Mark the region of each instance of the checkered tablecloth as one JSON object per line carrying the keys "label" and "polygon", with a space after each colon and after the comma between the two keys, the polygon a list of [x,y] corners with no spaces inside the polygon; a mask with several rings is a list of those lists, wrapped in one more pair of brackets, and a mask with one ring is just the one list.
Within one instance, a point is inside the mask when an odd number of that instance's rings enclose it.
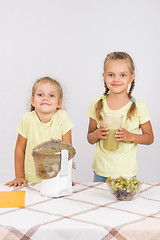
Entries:
{"label": "checkered tablecloth", "polygon": [[9,188],[0,183],[0,191],[26,190],[25,203],[25,208],[0,208],[0,240],[54,240],[70,239],[75,240],[129,240],[160,240],[160,183],[156,184],[143,184],[140,193],[131,201],[119,201],[114,199],[110,192],[106,183],[77,183],[73,188],[73,195],[59,198],[48,198],[40,195],[39,190],[39,184],[29,184],[29,187]]}

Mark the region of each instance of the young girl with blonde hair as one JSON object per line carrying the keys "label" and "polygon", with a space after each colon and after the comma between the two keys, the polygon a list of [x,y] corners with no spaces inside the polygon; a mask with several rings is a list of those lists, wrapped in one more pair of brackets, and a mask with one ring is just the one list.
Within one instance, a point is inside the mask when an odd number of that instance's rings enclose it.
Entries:
{"label": "young girl with blonde hair", "polygon": [[39,144],[43,142],[51,140],[51,138],[55,139],[59,139],[72,145],[71,134],[71,130],[73,126],[67,112],[61,109],[61,107],[63,96],[63,91],[61,86],[59,82],[49,77],[44,77],[37,80],[33,86],[32,90],[31,105],[31,111],[23,116],[17,129],[18,135],[15,150],[15,179],[5,184],[14,187],[23,185],[26,186],[28,181],[31,182],[40,182],[40,179],[36,175],[35,167],[33,158],[32,153],[33,148]]}
{"label": "young girl with blonde hair", "polygon": [[[126,178],[129,178],[137,175],[137,160],[136,158],[137,144],[141,144],[148,145],[153,143],[154,137],[150,120],[150,115],[147,107],[144,101],[138,98],[135,98],[131,95],[135,86],[135,82],[134,63],[130,55],[124,52],[115,52],[108,54],[104,62],[104,74],[103,72],[105,91],[102,97],[94,99],[88,108],[87,113],[90,118],[89,123],[87,139],[90,144],[96,144],[93,166],[94,174],[94,181],[104,182],[108,176],[115,178],[122,176]],[[117,131],[115,137],[119,144],[119,148],[114,151],[107,150],[103,148],[103,140],[107,138],[109,131],[103,123],[104,113],[118,113],[123,115],[122,127]],[[142,133],[139,133],[140,129]]]}

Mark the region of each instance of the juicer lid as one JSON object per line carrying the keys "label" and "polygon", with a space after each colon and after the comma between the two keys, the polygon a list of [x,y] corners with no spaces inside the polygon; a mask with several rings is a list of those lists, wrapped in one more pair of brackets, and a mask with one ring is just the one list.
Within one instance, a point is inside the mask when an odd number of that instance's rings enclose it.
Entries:
{"label": "juicer lid", "polygon": [[58,139],[50,139],[52,140],[48,141],[42,143],[38,145],[34,148],[33,148],[32,152],[33,158],[36,155],[46,156],[50,156],[50,157],[57,154],[58,153],[60,153],[62,149],[68,150],[69,155],[68,160],[72,159],[75,156],[76,152],[74,148],[71,144],[64,142]]}

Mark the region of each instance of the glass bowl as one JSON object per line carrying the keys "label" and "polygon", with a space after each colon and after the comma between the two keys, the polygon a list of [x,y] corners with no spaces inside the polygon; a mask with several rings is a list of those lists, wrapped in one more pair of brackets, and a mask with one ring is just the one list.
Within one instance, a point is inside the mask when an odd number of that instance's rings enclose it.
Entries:
{"label": "glass bowl", "polygon": [[110,177],[108,177],[108,179],[106,181],[109,187],[110,191],[116,199],[123,201],[129,201],[133,199],[140,190],[142,183],[143,182],[137,179],[138,178],[133,178],[127,179],[123,177],[118,177],[120,178],[113,179]]}

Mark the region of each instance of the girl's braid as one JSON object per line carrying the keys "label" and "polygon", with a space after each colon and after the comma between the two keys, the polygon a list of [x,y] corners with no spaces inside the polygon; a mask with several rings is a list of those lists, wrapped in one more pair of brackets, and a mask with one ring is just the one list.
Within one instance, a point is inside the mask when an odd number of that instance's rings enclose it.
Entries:
{"label": "girl's braid", "polygon": [[[95,112],[96,116],[99,121],[103,121],[103,118],[101,112],[102,114],[103,108],[103,101],[101,98],[96,104],[95,108]],[[107,96],[109,91],[109,89],[106,84],[104,80],[104,83],[105,91],[103,95]]]}
{"label": "girl's braid", "polygon": [[135,86],[135,80],[133,80],[130,87],[128,95],[130,99],[132,97],[132,93]]}
{"label": "girl's braid", "polygon": [[105,90],[104,95],[107,96],[109,91],[109,89],[106,84],[104,80],[104,84]]}

